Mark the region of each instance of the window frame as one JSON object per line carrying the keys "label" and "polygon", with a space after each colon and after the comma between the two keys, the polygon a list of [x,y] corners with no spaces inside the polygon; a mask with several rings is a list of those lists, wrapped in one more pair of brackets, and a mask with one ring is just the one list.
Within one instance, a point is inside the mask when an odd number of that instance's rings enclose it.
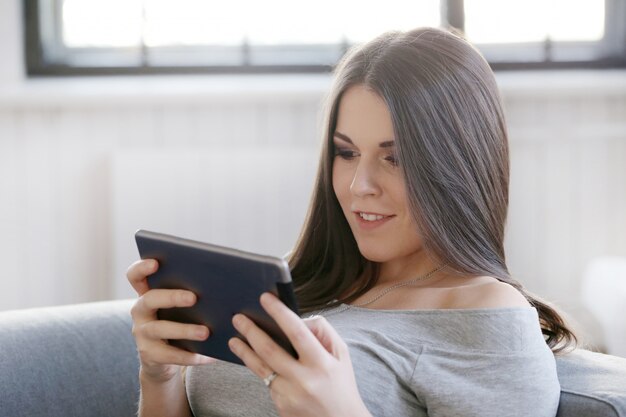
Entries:
{"label": "window frame", "polygon": [[[332,71],[337,61],[352,45],[346,40],[332,45],[308,45],[304,51],[301,45],[251,46],[245,43],[235,46],[201,46],[148,48],[141,46],[134,48],[68,48],[63,45],[61,33],[61,0],[23,0],[23,5],[26,72],[29,77],[51,76],[102,75],[205,74],[320,73]],[[478,49],[483,53],[494,70],[509,70],[583,68],[626,68],[626,2],[619,0],[605,0],[605,37],[599,42],[541,42],[518,44],[477,44]],[[464,19],[463,0],[441,0],[441,26],[463,30]],[[310,56],[313,60],[279,64],[280,57],[293,57],[296,51],[305,57]],[[184,55],[188,59],[177,65],[156,65],[160,62],[167,62],[167,56]],[[520,56],[542,58],[524,61],[507,59],[505,55]],[[53,23],[44,18],[44,12],[53,16]],[[555,60],[555,55],[575,58]],[[85,65],[85,62],[100,63],[99,65]],[[190,60],[189,56],[195,56],[197,61]],[[116,65],[105,65],[113,61]]]}

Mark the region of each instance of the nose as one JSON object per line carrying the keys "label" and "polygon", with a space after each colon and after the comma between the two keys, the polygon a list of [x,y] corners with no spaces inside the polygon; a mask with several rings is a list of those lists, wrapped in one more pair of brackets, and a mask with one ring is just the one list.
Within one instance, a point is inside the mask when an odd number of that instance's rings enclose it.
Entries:
{"label": "nose", "polygon": [[367,165],[366,163],[360,162],[356,168],[352,182],[350,186],[350,190],[353,195],[359,197],[363,197],[369,195],[376,195],[380,194],[381,190],[375,170]]}

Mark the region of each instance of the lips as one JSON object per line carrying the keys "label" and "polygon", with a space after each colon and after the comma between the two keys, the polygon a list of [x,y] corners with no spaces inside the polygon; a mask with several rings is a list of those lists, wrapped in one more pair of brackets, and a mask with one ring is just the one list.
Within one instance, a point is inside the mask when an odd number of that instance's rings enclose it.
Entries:
{"label": "lips", "polygon": [[[354,213],[357,223],[362,230],[372,230],[381,226],[393,219],[395,215],[386,216],[381,219],[377,220],[364,220],[360,215],[358,211]],[[370,214],[375,214],[373,213],[367,213]]]}
{"label": "lips", "polygon": [[361,210],[352,210],[354,214],[360,215],[361,213],[370,215],[374,215],[387,217],[391,217],[394,215],[380,213],[376,212]]}

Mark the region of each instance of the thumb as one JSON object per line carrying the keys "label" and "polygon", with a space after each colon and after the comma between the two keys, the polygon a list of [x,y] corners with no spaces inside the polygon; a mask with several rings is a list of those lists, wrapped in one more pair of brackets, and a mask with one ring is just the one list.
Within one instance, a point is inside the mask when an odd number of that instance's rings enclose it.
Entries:
{"label": "thumb", "polygon": [[348,356],[348,351],[347,346],[341,337],[327,320],[321,316],[314,316],[304,320],[305,323],[310,330],[327,352],[339,359]]}

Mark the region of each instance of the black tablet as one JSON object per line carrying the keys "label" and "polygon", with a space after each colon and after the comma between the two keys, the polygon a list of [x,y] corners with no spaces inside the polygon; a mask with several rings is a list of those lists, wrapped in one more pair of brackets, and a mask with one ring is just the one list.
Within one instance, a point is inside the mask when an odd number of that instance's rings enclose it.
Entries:
{"label": "black tablet", "polygon": [[168,340],[170,344],[192,352],[239,364],[244,364],[228,347],[228,340],[235,336],[245,341],[244,337],[232,327],[232,317],[237,313],[243,313],[251,319],[289,353],[293,356],[298,357],[287,338],[275,322],[260,305],[259,298],[263,292],[270,292],[276,295],[293,311],[298,314],[289,267],[284,259],[234,249],[144,230],[139,230],[134,234],[141,259],[156,259],[159,264],[158,271],[147,278],[149,288],[190,290],[196,294],[197,302],[193,307],[161,309],[157,312],[158,319],[205,325],[210,329],[210,335],[206,341],[178,340]]}

